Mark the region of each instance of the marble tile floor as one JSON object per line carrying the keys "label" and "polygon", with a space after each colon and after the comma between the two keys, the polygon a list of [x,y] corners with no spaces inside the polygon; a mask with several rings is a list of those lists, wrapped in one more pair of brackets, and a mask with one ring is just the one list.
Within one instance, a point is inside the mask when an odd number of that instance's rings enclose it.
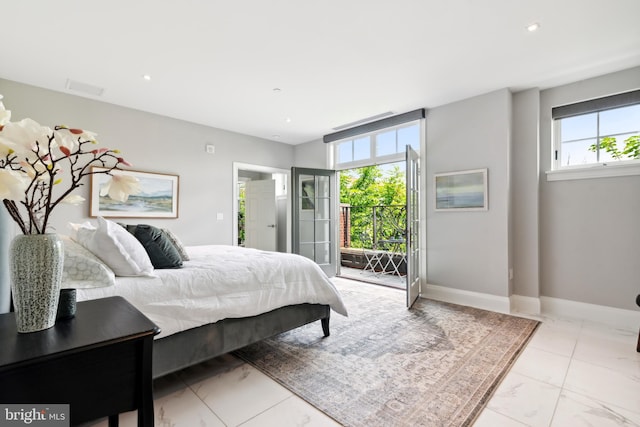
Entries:
{"label": "marble tile floor", "polygon": [[[638,332],[617,329],[588,321],[543,317],[542,323],[475,423],[474,427],[569,426],[640,426],[640,353],[635,352]],[[337,423],[254,368],[231,355],[227,355],[157,380],[154,384],[155,396],[155,427],[177,426],[193,427],[200,426],[260,426],[337,426]],[[125,427],[136,426],[136,412],[120,415],[120,425]],[[107,427],[106,419],[86,425]]]}

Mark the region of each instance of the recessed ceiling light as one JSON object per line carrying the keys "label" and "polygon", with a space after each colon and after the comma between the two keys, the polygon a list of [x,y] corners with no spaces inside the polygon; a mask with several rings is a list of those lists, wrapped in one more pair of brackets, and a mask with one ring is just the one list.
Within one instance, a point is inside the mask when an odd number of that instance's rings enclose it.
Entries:
{"label": "recessed ceiling light", "polygon": [[144,74],[142,77],[144,80],[149,81],[151,80],[151,76],[147,74]]}
{"label": "recessed ceiling light", "polygon": [[540,28],[540,24],[536,22],[532,23],[526,27],[527,31],[531,32],[535,32],[536,31]]}
{"label": "recessed ceiling light", "polygon": [[286,123],[291,123],[292,119],[289,117],[288,117],[285,119]]}
{"label": "recessed ceiling light", "polygon": [[274,89],[273,87],[273,92],[276,92],[277,93],[282,91],[281,88],[275,87]]}

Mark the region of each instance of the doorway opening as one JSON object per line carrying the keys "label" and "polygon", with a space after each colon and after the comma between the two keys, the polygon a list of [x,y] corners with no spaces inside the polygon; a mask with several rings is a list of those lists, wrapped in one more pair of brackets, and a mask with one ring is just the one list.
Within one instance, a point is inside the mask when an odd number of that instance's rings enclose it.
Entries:
{"label": "doorway opening", "polygon": [[340,171],[340,228],[339,232],[340,252],[340,276],[344,277],[402,289],[406,288],[407,261],[406,172],[406,161],[396,162],[362,167]]}
{"label": "doorway opening", "polygon": [[[233,167],[233,195],[234,199],[233,208],[233,245],[240,246],[255,247],[264,245],[265,239],[272,239],[274,242],[267,243],[265,247],[257,247],[261,249],[274,250],[278,252],[291,252],[290,236],[291,220],[291,213],[289,188],[290,171],[271,167],[234,162]],[[261,191],[261,187],[272,187],[272,196],[258,200],[260,204],[257,210],[273,211],[273,219],[264,224],[257,224],[259,228],[253,227],[251,218],[247,218],[247,186],[260,183],[270,184],[265,186],[252,185]],[[260,220],[264,219],[262,215],[256,215]],[[273,235],[264,235],[263,232],[269,232]],[[261,233],[257,239],[255,233]],[[266,202],[269,206],[265,207]]]}

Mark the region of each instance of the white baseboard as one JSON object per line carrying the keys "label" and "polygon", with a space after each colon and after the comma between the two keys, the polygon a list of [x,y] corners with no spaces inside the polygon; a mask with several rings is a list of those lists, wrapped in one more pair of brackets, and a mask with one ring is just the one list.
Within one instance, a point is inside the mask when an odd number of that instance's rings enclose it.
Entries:
{"label": "white baseboard", "polygon": [[512,295],[510,298],[510,303],[511,313],[519,313],[533,315],[538,315],[542,312],[540,298],[536,297],[530,297],[518,295]]}
{"label": "white baseboard", "polygon": [[574,319],[595,322],[627,330],[634,331],[640,327],[640,310],[629,310],[611,307],[543,296],[538,298],[516,295],[505,297],[428,284],[421,297],[503,313],[529,315],[538,316],[542,314],[562,318]]}
{"label": "white baseboard", "polygon": [[424,288],[421,296],[430,299],[478,308],[493,311],[504,313],[510,313],[510,302],[508,297],[502,297],[488,294],[469,291],[435,285],[426,284],[426,293]]}
{"label": "white baseboard", "polygon": [[540,297],[542,312],[544,314],[549,314],[561,317],[579,319],[600,323],[627,330],[636,331],[640,326],[640,311],[636,310],[629,310],[568,300],[542,296]]}

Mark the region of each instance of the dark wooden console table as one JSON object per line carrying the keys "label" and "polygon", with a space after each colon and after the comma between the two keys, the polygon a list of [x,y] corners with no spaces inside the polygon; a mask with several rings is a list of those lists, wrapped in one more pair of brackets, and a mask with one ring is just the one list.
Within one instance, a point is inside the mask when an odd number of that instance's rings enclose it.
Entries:
{"label": "dark wooden console table", "polygon": [[138,425],[143,427],[154,426],[152,383],[152,358],[153,338],[159,331],[158,327],[123,298],[118,296],[77,303],[76,317],[58,322],[54,327],[43,331],[25,334],[17,334],[14,313],[0,314],[0,404],[70,404],[71,425],[107,416],[111,427],[118,425],[118,413],[138,409]]}

